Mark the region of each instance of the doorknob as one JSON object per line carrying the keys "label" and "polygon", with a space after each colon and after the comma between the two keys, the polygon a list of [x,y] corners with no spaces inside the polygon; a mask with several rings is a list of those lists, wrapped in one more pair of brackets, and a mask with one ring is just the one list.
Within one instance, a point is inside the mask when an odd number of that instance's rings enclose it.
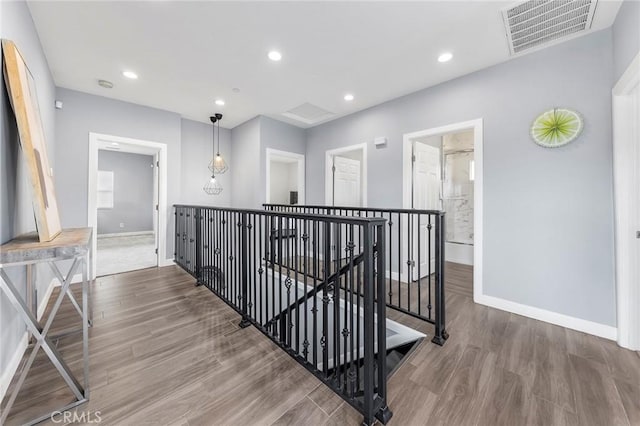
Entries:
{"label": "doorknob", "polygon": [[636,231],[636,238],[639,239],[640,239],[640,231]]}

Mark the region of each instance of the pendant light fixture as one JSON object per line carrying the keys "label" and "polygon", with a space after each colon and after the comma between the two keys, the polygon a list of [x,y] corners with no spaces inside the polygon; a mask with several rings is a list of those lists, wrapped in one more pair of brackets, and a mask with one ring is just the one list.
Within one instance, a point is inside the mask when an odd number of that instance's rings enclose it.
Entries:
{"label": "pendant light fixture", "polygon": [[[215,130],[215,125],[216,121],[218,125],[217,135],[218,143],[218,148],[214,156],[209,165],[209,170],[213,173],[221,174],[225,173],[228,169],[228,167],[222,156],[220,154],[220,139],[219,132],[220,122],[222,118],[222,114],[216,112],[215,116],[209,117],[214,125],[214,132]],[[214,136],[214,150],[215,148],[215,134]]]}
{"label": "pendant light fixture", "polygon": [[[212,172],[211,177],[208,182],[204,185],[203,190],[209,195],[219,195],[223,189],[220,183],[217,179],[215,175],[217,171],[216,162],[216,158],[220,158],[221,161],[224,168],[223,172],[227,170],[226,164],[220,155],[218,149],[218,153],[213,155],[214,157],[209,165],[209,170]],[[213,151],[215,154],[215,123],[219,121],[223,115],[218,113],[210,117],[211,122],[213,123]],[[219,148],[219,126],[218,128],[218,146]]]}

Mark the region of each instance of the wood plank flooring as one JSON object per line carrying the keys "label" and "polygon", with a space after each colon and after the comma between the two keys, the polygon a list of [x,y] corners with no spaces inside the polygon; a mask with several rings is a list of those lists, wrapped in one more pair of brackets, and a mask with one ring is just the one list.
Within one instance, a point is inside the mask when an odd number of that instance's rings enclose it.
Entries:
{"label": "wood plank flooring", "polygon": [[[400,282],[396,279],[387,279],[385,292],[387,304],[398,307],[423,316],[434,319],[435,311],[429,311],[428,306],[435,306],[435,270],[430,276],[426,275],[427,271],[422,270],[420,282],[416,280],[407,285],[407,272],[402,275]],[[325,263],[311,257],[292,257],[284,260],[281,264],[276,263],[275,270],[279,271],[279,266],[285,274],[290,270],[299,272],[297,280],[311,286],[314,286],[313,275],[321,282],[323,275]],[[445,262],[445,281],[447,292],[473,297],[473,267],[466,265],[450,262]],[[349,286],[349,279],[346,274],[342,279],[340,286],[344,288]],[[357,267],[353,279],[357,281],[358,270],[362,278],[363,270]],[[337,268],[334,261],[329,266],[330,273],[334,273]],[[340,265],[347,264],[347,259],[342,259]]]}
{"label": "wood plank flooring", "polygon": [[[78,413],[99,411],[104,425],[360,425],[361,416],[253,327],[238,329],[239,315],[203,287],[193,287],[193,279],[177,267],[164,267],[99,278],[94,287],[94,326],[90,331],[91,401],[77,409]],[[620,348],[613,342],[475,304],[464,287],[465,276],[470,280],[470,268],[458,268],[458,275],[449,273],[458,283],[447,282],[447,321],[451,337],[442,348],[425,340],[389,380],[389,404],[394,414],[390,425],[572,425],[581,426],[640,425],[640,355]],[[8,424],[17,424],[71,401],[72,395],[46,358],[40,353],[13,410]],[[58,347],[74,371],[81,375],[79,334],[59,339]],[[64,329],[79,318],[69,302],[64,303],[53,329]],[[389,316],[432,334],[432,326],[389,310]]]}

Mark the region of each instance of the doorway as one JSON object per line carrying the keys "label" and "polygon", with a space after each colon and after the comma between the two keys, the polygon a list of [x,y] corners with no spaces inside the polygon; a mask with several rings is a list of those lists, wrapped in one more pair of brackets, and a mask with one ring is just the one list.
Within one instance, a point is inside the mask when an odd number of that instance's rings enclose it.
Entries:
{"label": "doorway", "polygon": [[640,54],[638,54],[612,90],[613,116],[614,177],[616,275],[618,345],[633,350],[640,350],[640,285],[640,265],[637,261],[640,257],[640,96]]}
{"label": "doorway", "polygon": [[90,133],[88,203],[88,225],[93,228],[93,244],[91,256],[91,278],[158,266],[164,262],[166,234],[166,145],[157,143],[113,136]]}
{"label": "doorway", "polygon": [[[448,276],[460,278],[448,280],[447,285],[456,287],[455,291],[472,296],[477,301],[482,292],[482,152],[482,120],[481,119],[405,134],[403,140],[403,207],[410,209],[445,211],[445,254],[446,268],[451,272]],[[428,253],[427,243],[432,245],[430,252],[435,256],[435,234],[429,239],[428,224],[425,216],[424,223],[416,223],[422,238],[415,239],[414,245],[418,240],[425,246],[420,248],[420,252]],[[422,260],[421,271],[434,270],[435,258]],[[414,280],[418,280],[417,273],[418,268],[414,268]],[[418,247],[414,247],[414,252],[418,252]]]}
{"label": "doorway", "polygon": [[367,203],[367,144],[359,144],[337,149],[326,151],[325,194],[325,203],[330,206],[349,207],[366,207]]}
{"label": "doorway", "polygon": [[305,205],[305,155],[277,150],[268,148],[266,151],[266,203],[270,204],[301,205]]}

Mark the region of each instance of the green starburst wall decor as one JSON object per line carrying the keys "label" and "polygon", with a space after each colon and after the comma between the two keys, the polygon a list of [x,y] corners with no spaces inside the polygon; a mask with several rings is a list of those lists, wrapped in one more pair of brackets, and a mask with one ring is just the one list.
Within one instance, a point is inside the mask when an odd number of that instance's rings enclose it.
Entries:
{"label": "green starburst wall decor", "polygon": [[536,118],[533,123],[530,130],[531,136],[536,143],[544,147],[558,147],[566,145],[577,138],[583,129],[583,121],[580,115],[576,112],[568,109],[554,108],[543,113]]}

